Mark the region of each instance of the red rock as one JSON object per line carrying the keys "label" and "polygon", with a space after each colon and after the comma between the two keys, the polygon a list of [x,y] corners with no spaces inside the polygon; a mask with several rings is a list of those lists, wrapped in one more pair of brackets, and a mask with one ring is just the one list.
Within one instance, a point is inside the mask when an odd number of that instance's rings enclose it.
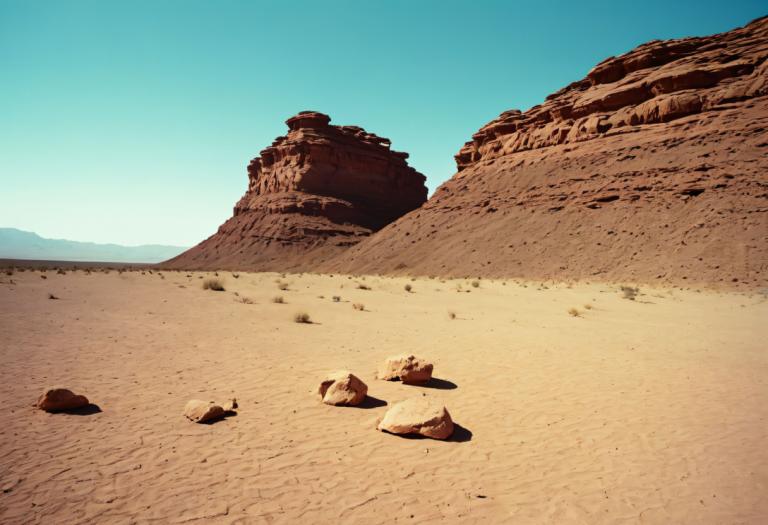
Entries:
{"label": "red rock", "polygon": [[479,276],[504,278],[629,280],[639,282],[766,287],[768,264],[768,68],[768,17],[732,31],[707,37],[648,42],[625,54],[599,63],[586,77],[547,97],[545,102],[524,112],[509,110],[481,128],[456,156],[457,173],[439,188],[424,206],[396,221],[321,267],[325,271],[360,273],[398,273],[462,277]]}
{"label": "red rock", "polygon": [[426,201],[425,177],[407,165],[407,154],[389,150],[390,142],[359,127],[330,125],[330,117],[319,112],[305,111],[286,120],[289,130],[288,135],[279,137],[248,165],[249,187],[235,207],[234,216],[222,225],[216,234],[163,265],[173,268],[210,269],[274,270],[306,269],[352,245]]}
{"label": "red rock", "polygon": [[38,400],[36,406],[42,410],[49,412],[57,412],[73,410],[83,408],[89,405],[89,401],[84,395],[76,395],[69,389],[58,387],[44,389],[43,393]]}

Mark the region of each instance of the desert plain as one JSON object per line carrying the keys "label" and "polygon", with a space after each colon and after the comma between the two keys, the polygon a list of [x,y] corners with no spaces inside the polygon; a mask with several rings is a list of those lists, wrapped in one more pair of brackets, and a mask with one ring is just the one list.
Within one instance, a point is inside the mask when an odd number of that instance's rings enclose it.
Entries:
{"label": "desert plain", "polygon": [[[444,523],[764,523],[768,518],[768,353],[768,304],[765,293],[640,286],[635,299],[627,299],[617,283],[578,283],[337,275],[217,272],[225,291],[204,290],[202,285],[214,272],[66,270],[65,274],[37,269],[0,276],[0,402],[5,411],[0,436],[0,521],[4,523]],[[446,405],[458,427],[448,441],[407,438],[376,431],[376,423],[394,402],[423,395]],[[360,408],[322,405],[316,389],[327,372],[347,368],[368,384],[368,400]],[[423,387],[377,380],[373,374],[384,357],[410,352],[434,362],[434,380]],[[32,407],[43,388],[59,384],[86,395],[98,407],[78,414],[50,414]],[[221,401],[237,397],[238,413],[210,425],[194,424],[181,415],[186,401],[195,398]],[[308,313],[312,323],[293,322],[298,312]]]}

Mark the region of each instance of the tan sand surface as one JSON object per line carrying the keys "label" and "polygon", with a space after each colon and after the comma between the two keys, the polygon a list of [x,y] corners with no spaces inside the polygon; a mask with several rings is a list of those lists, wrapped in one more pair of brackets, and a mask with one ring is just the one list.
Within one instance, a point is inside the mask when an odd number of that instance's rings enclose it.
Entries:
{"label": "tan sand surface", "polygon": [[[548,285],[482,280],[476,289],[469,281],[287,274],[288,291],[278,291],[277,274],[221,274],[227,291],[203,291],[201,274],[167,272],[45,273],[26,271],[0,277],[0,488],[0,523],[659,523],[768,523],[768,305],[765,295],[641,288],[637,301],[623,299],[616,286],[602,284]],[[459,428],[452,442],[402,438],[374,430],[390,403],[423,395],[444,402]],[[315,393],[320,381],[332,370],[350,370],[367,383],[373,400],[363,408],[326,406]],[[385,357],[407,352],[433,360],[437,379],[431,388],[375,380],[375,370]],[[44,386],[63,385],[89,397],[102,411],[85,415],[49,414],[32,407]],[[238,414],[211,425],[193,424],[181,414],[189,399],[223,401],[238,398]],[[306,311],[314,324],[294,324],[293,315]],[[285,304],[270,302],[275,295],[283,295]],[[568,308],[579,308],[581,316],[568,315]],[[233,292],[254,302],[243,304]]]}

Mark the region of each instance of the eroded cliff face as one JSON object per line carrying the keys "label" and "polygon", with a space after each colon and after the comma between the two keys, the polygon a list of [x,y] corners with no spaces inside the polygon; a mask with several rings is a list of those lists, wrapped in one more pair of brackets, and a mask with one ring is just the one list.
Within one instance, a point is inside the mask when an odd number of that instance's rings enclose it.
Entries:
{"label": "eroded cliff face", "polygon": [[547,97],[546,102],[527,111],[507,111],[475,133],[456,156],[458,173],[437,190],[429,202],[324,266],[328,271],[393,272],[462,276],[520,277],[542,279],[593,279],[704,285],[767,286],[768,260],[768,19],[764,18],[731,32],[707,37],[647,43],[622,56],[609,58],[596,66],[586,77]]}
{"label": "eroded cliff face", "polygon": [[164,265],[172,268],[262,270],[307,270],[324,261],[425,202],[427,194],[424,176],[406,164],[407,154],[390,150],[390,141],[367,132],[360,127],[331,125],[329,116],[306,110],[287,120],[288,134],[278,138],[248,165],[249,188],[234,208],[234,216],[222,225],[217,233]]}

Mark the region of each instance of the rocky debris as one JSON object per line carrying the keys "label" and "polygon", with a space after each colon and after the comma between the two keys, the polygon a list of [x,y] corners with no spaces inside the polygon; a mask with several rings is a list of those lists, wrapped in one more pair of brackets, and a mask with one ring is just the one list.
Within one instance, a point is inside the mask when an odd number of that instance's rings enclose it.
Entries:
{"label": "rocky debris", "polygon": [[415,384],[428,382],[431,379],[433,370],[433,365],[425,360],[413,355],[404,354],[397,356],[393,356],[386,359],[377,373],[378,378],[384,380],[399,380],[405,383]]}
{"label": "rocky debris", "polygon": [[426,204],[321,266],[325,272],[413,274],[470,277],[623,281],[670,285],[763,288],[768,286],[768,241],[768,60],[768,18],[761,18],[742,28],[712,36],[646,43],[623,55],[601,62],[584,78],[547,97],[545,102],[524,112],[510,109],[480,129],[456,156],[458,173],[438,188]]}
{"label": "rocky debris", "polygon": [[223,407],[212,402],[208,402],[200,400],[191,400],[185,405],[184,414],[187,418],[196,423],[208,423],[222,418],[227,414]]}
{"label": "rocky debris", "polygon": [[421,397],[407,400],[393,405],[386,413],[384,417],[378,425],[379,430],[401,435],[416,434],[436,439],[447,439],[453,434],[454,424],[449,413],[444,406],[426,398]]}
{"label": "rocky debris", "polygon": [[57,412],[75,410],[83,408],[89,405],[89,401],[86,396],[74,394],[70,389],[58,387],[46,388],[36,403],[37,408],[49,412]]}
{"label": "rocky debris", "polygon": [[368,389],[367,385],[355,375],[347,371],[338,371],[328,375],[320,385],[318,392],[324,404],[339,406],[356,406],[361,404],[366,397]]}
{"label": "rocky debris", "polygon": [[265,270],[291,270],[308,269],[340,252],[425,202],[427,195],[424,176],[407,164],[408,154],[390,150],[390,141],[355,126],[338,126],[330,124],[330,116],[313,111],[304,111],[286,120],[288,134],[278,138],[248,165],[248,190],[234,208],[234,216],[223,224],[215,235],[163,265],[172,268]]}

